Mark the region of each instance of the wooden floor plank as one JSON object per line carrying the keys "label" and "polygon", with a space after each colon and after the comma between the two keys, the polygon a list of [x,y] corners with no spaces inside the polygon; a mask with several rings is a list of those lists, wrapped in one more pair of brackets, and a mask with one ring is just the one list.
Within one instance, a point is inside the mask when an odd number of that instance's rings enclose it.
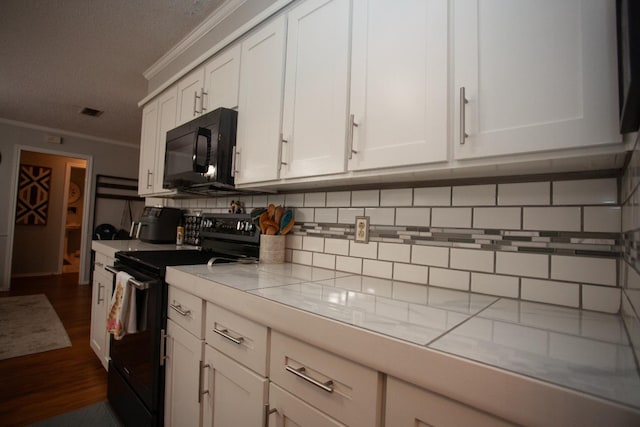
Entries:
{"label": "wooden floor plank", "polygon": [[91,286],[78,284],[78,274],[71,273],[57,276],[38,277],[13,279],[10,292],[0,292],[0,298],[4,297],[44,293],[56,311],[62,322],[72,343],[71,347],[18,357],[0,361],[0,426],[23,426],[92,404],[106,399],[107,383],[107,374],[99,360],[90,347],[89,342],[91,302]]}

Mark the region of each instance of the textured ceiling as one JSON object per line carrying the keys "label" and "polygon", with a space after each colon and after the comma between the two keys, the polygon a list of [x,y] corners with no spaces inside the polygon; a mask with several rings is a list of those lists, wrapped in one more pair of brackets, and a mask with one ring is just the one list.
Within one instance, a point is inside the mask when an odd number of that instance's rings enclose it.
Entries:
{"label": "textured ceiling", "polygon": [[[224,0],[0,0],[0,118],[13,120],[130,143],[139,143],[141,119],[141,112],[136,103],[147,94],[147,82],[141,74],[222,4]],[[106,111],[99,118],[77,114],[83,106]]]}

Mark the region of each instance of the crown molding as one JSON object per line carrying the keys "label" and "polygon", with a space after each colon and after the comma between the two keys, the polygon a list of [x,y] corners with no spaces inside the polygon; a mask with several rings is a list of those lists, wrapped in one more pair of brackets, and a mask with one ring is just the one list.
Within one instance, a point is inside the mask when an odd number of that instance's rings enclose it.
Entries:
{"label": "crown molding", "polygon": [[166,53],[156,62],[143,72],[143,76],[148,80],[154,77],[165,68],[173,61],[218,25],[225,19],[246,2],[248,0],[227,0],[199,25],[193,30],[183,39]]}
{"label": "crown molding", "polygon": [[85,139],[108,144],[116,145],[139,150],[140,148],[139,144],[125,142],[111,139],[98,137],[86,134],[49,127],[18,121],[2,118],[0,118],[0,124],[4,124],[46,132],[53,133],[65,136]]}

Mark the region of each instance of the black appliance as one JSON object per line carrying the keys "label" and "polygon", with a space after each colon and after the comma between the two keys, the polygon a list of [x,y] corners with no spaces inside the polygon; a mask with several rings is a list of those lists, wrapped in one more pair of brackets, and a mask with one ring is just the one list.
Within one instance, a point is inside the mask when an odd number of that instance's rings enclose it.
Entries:
{"label": "black appliance", "polygon": [[110,359],[108,377],[108,401],[125,426],[161,426],[164,420],[164,385],[165,377],[164,364],[165,344],[164,340],[167,322],[167,286],[164,279],[167,266],[243,261],[256,261],[259,254],[259,235],[248,214],[203,214],[201,222],[201,236],[203,249],[199,250],[143,251],[122,251],[115,254],[115,265],[108,270],[114,273],[124,270],[134,277],[128,284],[135,288],[139,331],[125,336],[119,340],[111,339]]}
{"label": "black appliance", "polygon": [[181,222],[183,214],[181,210],[177,208],[157,207],[150,207],[145,207],[138,223],[134,222],[131,224],[130,237],[134,236],[142,241],[150,243],[175,243],[176,239],[177,227]]}
{"label": "black appliance", "polygon": [[237,123],[237,111],[225,108],[220,108],[201,116],[167,132],[164,171],[163,188],[190,191],[214,189],[223,189],[230,190],[234,189],[234,175],[233,158],[235,151]]}

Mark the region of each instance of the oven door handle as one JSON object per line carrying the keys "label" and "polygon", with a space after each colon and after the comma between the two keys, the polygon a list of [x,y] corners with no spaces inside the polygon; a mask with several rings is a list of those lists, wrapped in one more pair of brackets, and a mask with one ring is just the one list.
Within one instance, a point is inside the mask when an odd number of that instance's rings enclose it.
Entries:
{"label": "oven door handle", "polygon": [[[136,288],[140,290],[147,290],[152,282],[142,282],[132,278],[128,280],[128,284],[132,285]],[[104,267],[105,270],[114,274],[120,273],[118,272],[120,271],[116,269],[112,266],[108,266],[108,265]]]}

